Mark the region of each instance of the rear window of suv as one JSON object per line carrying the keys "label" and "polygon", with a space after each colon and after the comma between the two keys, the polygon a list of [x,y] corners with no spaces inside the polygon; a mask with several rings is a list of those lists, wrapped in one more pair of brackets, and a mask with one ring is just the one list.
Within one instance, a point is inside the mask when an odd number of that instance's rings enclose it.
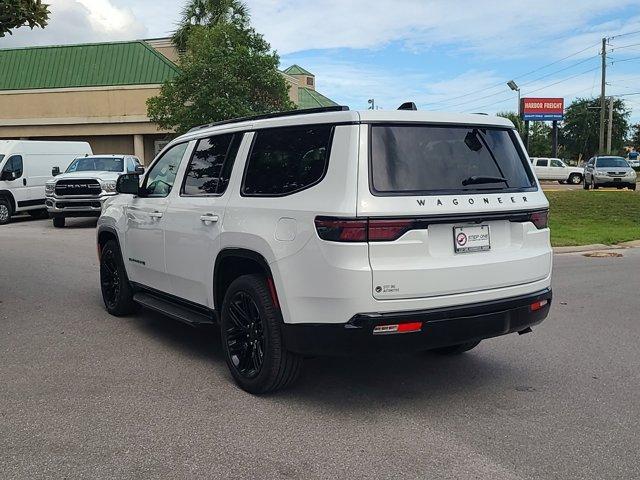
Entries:
{"label": "rear window of suv", "polygon": [[526,164],[526,158],[516,145],[515,133],[510,129],[467,126],[413,125],[371,125],[371,193],[382,195],[399,195],[499,191],[524,191],[536,189],[535,179]]}

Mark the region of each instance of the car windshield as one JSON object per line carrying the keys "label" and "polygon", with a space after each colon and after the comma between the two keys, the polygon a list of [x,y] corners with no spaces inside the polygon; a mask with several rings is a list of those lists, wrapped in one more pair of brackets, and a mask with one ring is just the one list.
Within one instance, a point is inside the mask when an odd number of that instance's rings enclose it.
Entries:
{"label": "car windshield", "polygon": [[404,195],[431,193],[477,191],[511,191],[535,188],[535,181],[529,169],[525,166],[527,159],[517,146],[514,132],[508,129],[483,127],[422,125],[373,125],[371,129],[371,190],[381,194]]}
{"label": "car windshield", "polygon": [[104,157],[87,157],[85,158],[78,158],[73,161],[66,170],[66,173],[84,171],[99,171],[120,172],[124,171],[124,158]]}
{"label": "car windshield", "polygon": [[624,158],[620,157],[602,157],[597,159],[596,166],[600,168],[623,167],[627,167],[629,166]]}

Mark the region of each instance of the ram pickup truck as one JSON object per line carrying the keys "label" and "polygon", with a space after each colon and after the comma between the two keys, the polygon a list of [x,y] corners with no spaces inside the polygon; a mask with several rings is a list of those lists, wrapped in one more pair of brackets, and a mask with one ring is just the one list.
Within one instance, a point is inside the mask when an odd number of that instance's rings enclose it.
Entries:
{"label": "ram pickup truck", "polygon": [[53,167],[52,172],[54,178],[46,183],[45,187],[46,199],[45,204],[50,217],[52,218],[54,227],[61,228],[65,226],[65,219],[69,217],[97,217],[101,215],[103,201],[117,194],[116,183],[119,176],[126,173],[144,173],[144,168],[137,157],[128,155],[93,155],[76,158],[62,175],[58,167]]}

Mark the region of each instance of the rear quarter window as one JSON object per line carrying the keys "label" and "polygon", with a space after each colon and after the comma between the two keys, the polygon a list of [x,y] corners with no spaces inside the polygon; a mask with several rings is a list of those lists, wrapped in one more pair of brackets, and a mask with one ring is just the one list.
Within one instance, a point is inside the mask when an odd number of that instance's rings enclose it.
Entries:
{"label": "rear quarter window", "polygon": [[312,126],[278,128],[261,130],[256,131],[255,136],[245,172],[242,189],[242,196],[280,196],[289,195],[311,187],[319,183],[325,175],[327,169],[333,132],[333,125],[314,125]]}
{"label": "rear quarter window", "polygon": [[466,126],[414,125],[390,125],[371,125],[370,184],[373,195],[416,195],[488,191],[527,191],[537,189],[535,179],[527,165],[528,159],[516,144],[515,133],[509,129]]}

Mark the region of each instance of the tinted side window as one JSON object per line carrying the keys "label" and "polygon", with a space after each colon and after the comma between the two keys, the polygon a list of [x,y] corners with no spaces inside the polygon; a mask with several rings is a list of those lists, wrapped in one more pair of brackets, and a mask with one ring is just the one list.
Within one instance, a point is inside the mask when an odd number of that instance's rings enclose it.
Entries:
{"label": "tinted side window", "polygon": [[187,143],[182,143],[174,146],[164,153],[162,157],[152,166],[145,180],[146,195],[150,197],[165,197],[170,193],[175,181],[178,168],[188,145]]}
{"label": "tinted side window", "polygon": [[183,189],[183,195],[202,195],[223,193],[229,181],[222,182],[221,174],[227,162],[232,164],[236,156],[239,143],[233,139],[242,135],[227,134],[199,140],[186,171]]}
{"label": "tinted side window", "polygon": [[538,160],[537,165],[537,166],[542,167],[547,167],[548,165],[548,160],[544,159],[546,160]]}
{"label": "tinted side window", "polygon": [[564,166],[560,161],[556,160],[551,160],[551,166],[554,167],[562,167]]}
{"label": "tinted side window", "polygon": [[256,132],[254,142],[245,173],[242,193],[247,196],[280,196],[290,194],[312,186],[319,182],[323,177],[327,169],[331,139],[333,130],[332,126],[323,125],[315,126],[261,130]]}

